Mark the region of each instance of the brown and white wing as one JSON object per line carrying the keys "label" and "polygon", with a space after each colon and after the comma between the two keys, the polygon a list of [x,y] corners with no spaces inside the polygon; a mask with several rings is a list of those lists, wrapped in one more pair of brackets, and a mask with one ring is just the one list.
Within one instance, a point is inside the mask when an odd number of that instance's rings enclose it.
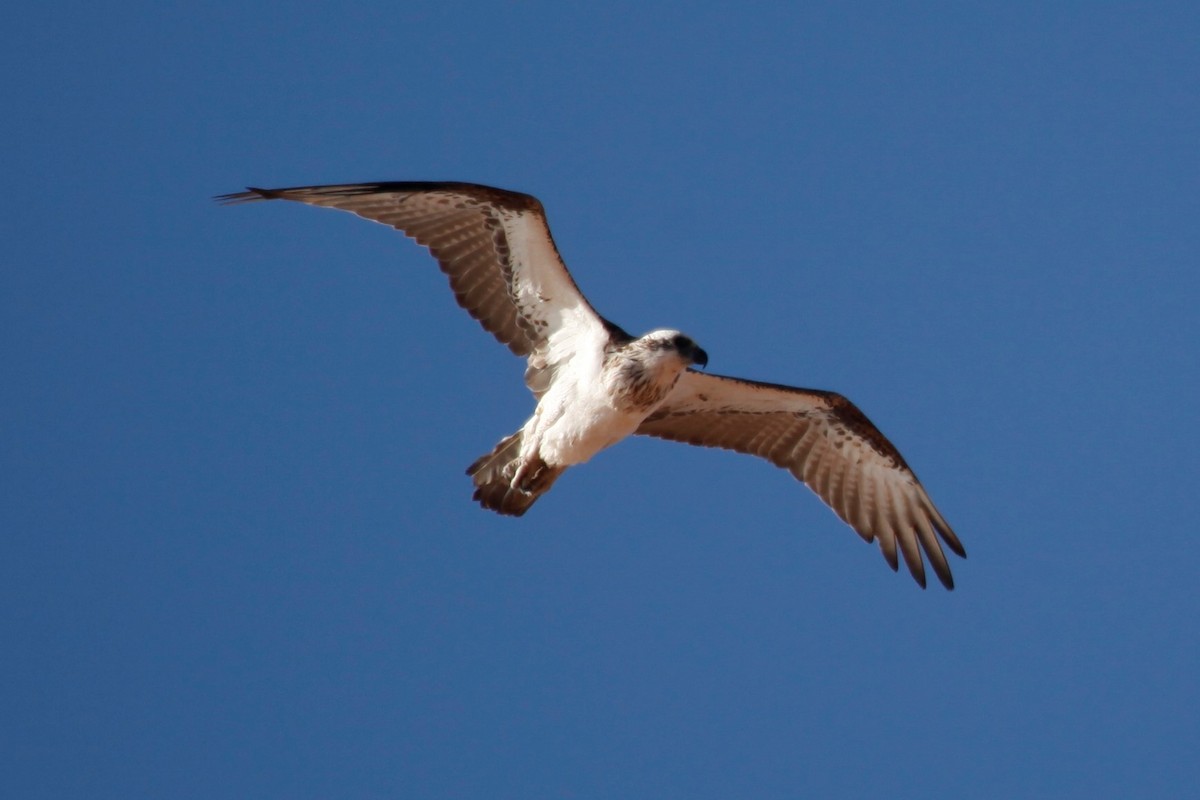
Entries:
{"label": "brown and white wing", "polygon": [[953,589],[953,578],[938,537],[957,555],[965,557],[963,546],[897,450],[854,404],[839,394],[755,382],[689,371],[685,372],[663,405],[644,421],[636,433],[698,445],[724,448],[765,458],[805,483],[868,543],[876,539],[892,570],[898,569],[898,549],[918,584],[926,586],[922,549],[942,584]]}
{"label": "brown and white wing", "polygon": [[603,320],[588,303],[572,279],[553,242],[540,201],[529,195],[474,184],[441,182],[388,182],[267,189],[256,188],[216,198],[228,204],[270,199],[284,199],[342,210],[393,227],[428,248],[448,277],[459,304],[487,330],[519,356],[531,356],[531,371],[550,365],[579,346],[581,335],[591,342],[619,329]]}

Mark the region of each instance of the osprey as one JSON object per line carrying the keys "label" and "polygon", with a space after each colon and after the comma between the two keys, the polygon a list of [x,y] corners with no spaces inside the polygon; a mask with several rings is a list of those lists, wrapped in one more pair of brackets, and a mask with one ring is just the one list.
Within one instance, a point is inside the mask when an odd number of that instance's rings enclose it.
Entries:
{"label": "osprey", "polygon": [[565,470],[634,433],[764,457],[806,484],[868,543],[877,540],[887,563],[896,571],[899,551],[918,584],[926,586],[922,550],[945,587],[954,588],[951,572],[938,538],[962,558],[965,549],[898,451],[855,405],[839,394],[701,373],[692,368],[707,365],[707,353],[678,330],[660,329],[636,338],[599,315],[580,292],[556,249],[541,203],[530,195],[473,184],[442,182],[386,182],[250,190],[216,198],[227,204],[279,198],[343,210],[395,228],[429,249],[448,277],[459,304],[489,332],[527,363],[525,382],[538,402],[530,420],[466,469],[475,484],[474,499],[486,508],[513,517],[523,515]]}

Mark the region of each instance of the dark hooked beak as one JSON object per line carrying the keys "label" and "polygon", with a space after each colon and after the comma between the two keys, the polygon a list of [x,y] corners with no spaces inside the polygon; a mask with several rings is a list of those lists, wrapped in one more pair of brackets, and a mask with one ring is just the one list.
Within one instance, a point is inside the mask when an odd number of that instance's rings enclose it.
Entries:
{"label": "dark hooked beak", "polygon": [[706,367],[708,362],[708,357],[706,352],[700,347],[695,347],[691,355],[691,360],[693,364],[702,367]]}

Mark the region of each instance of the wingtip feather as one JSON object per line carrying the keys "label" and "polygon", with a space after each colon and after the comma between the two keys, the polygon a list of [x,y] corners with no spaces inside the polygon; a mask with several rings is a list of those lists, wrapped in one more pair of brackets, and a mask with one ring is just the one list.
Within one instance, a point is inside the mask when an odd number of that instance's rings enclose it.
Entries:
{"label": "wingtip feather", "polygon": [[267,199],[271,199],[276,196],[271,190],[267,190],[255,187],[247,187],[246,191],[225,194],[214,196],[213,200],[222,205],[235,205]]}

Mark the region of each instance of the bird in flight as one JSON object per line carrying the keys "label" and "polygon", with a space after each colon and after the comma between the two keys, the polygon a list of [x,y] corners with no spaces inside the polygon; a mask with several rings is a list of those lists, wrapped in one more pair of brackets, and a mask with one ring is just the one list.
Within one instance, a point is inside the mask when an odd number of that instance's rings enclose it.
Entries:
{"label": "bird in flight", "polygon": [[896,448],[855,405],[840,394],[715,375],[693,369],[707,365],[707,353],[680,330],[658,329],[636,338],[598,314],[577,287],[553,242],[542,204],[530,195],[474,184],[450,182],[387,182],[269,189],[254,188],[216,198],[226,204],[279,199],[338,209],[393,227],[428,248],[448,278],[459,304],[513,353],[526,359],[525,383],[538,402],[529,421],[466,469],[475,484],[474,499],[484,507],[504,515],[521,516],[570,468],[634,433],[758,456],[788,471],[810,488],[868,543],[876,540],[888,564],[896,571],[900,553],[918,584],[927,585],[922,550],[943,586],[953,589],[953,579],[941,542],[965,559],[964,547]]}

